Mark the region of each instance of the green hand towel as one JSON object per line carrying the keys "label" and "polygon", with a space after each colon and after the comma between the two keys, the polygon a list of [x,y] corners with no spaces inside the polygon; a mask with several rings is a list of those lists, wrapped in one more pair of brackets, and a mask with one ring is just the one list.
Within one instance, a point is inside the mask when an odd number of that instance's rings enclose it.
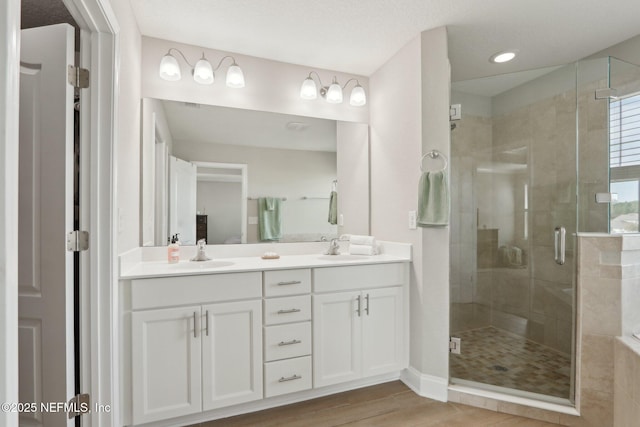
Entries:
{"label": "green hand towel", "polygon": [[281,207],[282,200],[278,198],[260,198],[258,201],[259,233],[261,241],[271,241],[280,240],[282,237],[282,230]]}
{"label": "green hand towel", "polygon": [[332,191],[330,195],[329,210],[328,218],[328,222],[333,225],[337,225],[337,200],[338,196],[336,191]]}
{"label": "green hand towel", "polygon": [[421,227],[442,226],[448,225],[449,215],[449,192],[446,174],[443,170],[442,171],[426,172],[422,174],[419,183],[419,189],[418,212],[417,225]]}

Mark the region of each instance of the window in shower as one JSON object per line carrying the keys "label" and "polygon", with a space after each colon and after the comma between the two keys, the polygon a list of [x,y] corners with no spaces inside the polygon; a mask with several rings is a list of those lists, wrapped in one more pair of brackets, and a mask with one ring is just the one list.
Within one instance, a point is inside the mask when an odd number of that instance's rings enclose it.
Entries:
{"label": "window in shower", "polygon": [[610,192],[617,194],[617,199],[610,204],[610,233],[639,233],[640,206],[639,202],[640,198],[640,93],[619,99],[611,100],[609,107],[609,131],[610,139],[609,143],[610,165]]}

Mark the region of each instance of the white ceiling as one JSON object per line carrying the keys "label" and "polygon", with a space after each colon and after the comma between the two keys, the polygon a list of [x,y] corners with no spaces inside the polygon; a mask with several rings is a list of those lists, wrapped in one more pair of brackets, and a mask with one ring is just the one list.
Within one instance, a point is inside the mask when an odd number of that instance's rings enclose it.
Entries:
{"label": "white ceiling", "polygon": [[225,144],[270,148],[322,151],[336,151],[336,122],[330,120],[216,106],[184,103],[175,101],[162,101],[172,137],[176,142],[185,141],[200,143]]}
{"label": "white ceiling", "polygon": [[[155,0],[130,0],[142,34],[183,43],[309,66],[369,76],[395,54],[403,45],[423,31],[443,26],[448,26],[453,81],[564,64],[580,59],[639,34],[640,0],[312,0]],[[520,55],[508,65],[489,64],[488,59],[493,53],[510,48],[519,48]]]}

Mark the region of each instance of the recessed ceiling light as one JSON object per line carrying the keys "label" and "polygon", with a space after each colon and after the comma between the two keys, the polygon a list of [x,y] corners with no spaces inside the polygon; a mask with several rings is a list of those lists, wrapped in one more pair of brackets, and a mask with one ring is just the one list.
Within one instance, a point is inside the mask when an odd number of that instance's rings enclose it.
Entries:
{"label": "recessed ceiling light", "polygon": [[512,49],[512,50],[500,52],[495,54],[490,57],[489,61],[493,63],[504,63],[513,60],[518,52],[518,50]]}
{"label": "recessed ceiling light", "polygon": [[302,131],[306,130],[310,125],[308,123],[298,122],[288,122],[287,124],[286,122],[286,127],[288,130],[301,132]]}

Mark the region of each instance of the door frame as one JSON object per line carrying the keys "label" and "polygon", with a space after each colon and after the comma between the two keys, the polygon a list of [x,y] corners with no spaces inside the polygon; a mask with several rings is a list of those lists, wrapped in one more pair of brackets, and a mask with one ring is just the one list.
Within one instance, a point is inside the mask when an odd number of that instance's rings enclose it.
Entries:
{"label": "door frame", "polygon": [[[82,102],[81,164],[92,166],[82,168],[81,228],[90,232],[90,250],[81,254],[81,289],[82,299],[80,303],[81,333],[81,372],[82,390],[91,394],[91,402],[111,406],[112,411],[94,412],[83,416],[84,425],[99,426],[117,425],[119,421],[116,391],[118,387],[118,359],[113,356],[117,348],[117,317],[114,310],[117,299],[117,273],[115,269],[117,219],[113,213],[116,209],[115,186],[115,142],[117,135],[116,111],[118,89],[119,27],[109,0],[63,0],[81,29],[81,66],[91,70],[90,89],[83,89]],[[0,402],[18,402],[18,294],[17,290],[18,268],[18,127],[20,44],[20,0],[9,0],[0,3],[0,167],[0,221],[0,293]],[[18,413],[0,411],[0,425],[18,425]]]}

